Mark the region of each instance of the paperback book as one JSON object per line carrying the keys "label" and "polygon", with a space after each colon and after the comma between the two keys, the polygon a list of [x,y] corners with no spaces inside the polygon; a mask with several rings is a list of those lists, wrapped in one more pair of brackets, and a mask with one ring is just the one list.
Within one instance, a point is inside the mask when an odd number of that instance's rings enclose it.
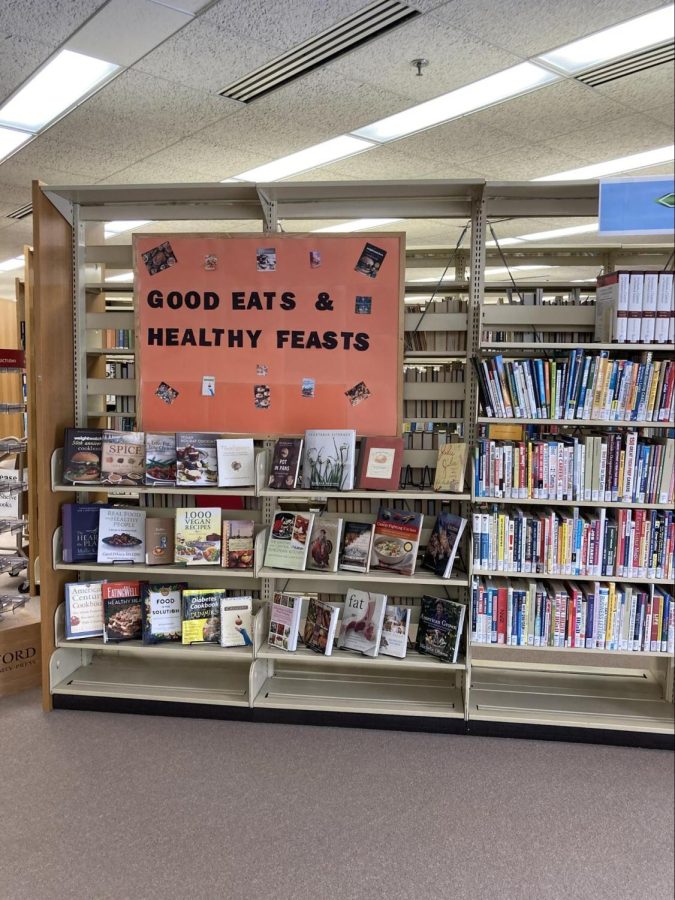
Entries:
{"label": "paperback book", "polygon": [[225,568],[234,569],[252,569],[254,562],[254,537],[255,523],[251,520],[224,520],[222,531],[223,538],[222,557],[222,564]]}
{"label": "paperback book", "polygon": [[364,246],[364,247],[354,269],[372,278],[376,278],[377,275],[386,256],[387,251],[368,242]]}
{"label": "paperback book", "polygon": [[437,518],[424,554],[422,564],[423,568],[430,570],[440,577],[445,578],[450,577],[452,571],[460,541],[466,525],[466,520],[453,514],[447,513],[440,513]]}
{"label": "paperback book", "polygon": [[275,592],[270,610],[270,625],[268,637],[268,644],[272,647],[291,652],[296,650],[298,637],[302,604],[302,598],[289,593],[281,592]]}
{"label": "paperback book", "polygon": [[104,430],[103,434],[101,471],[103,484],[111,486],[137,486],[143,484],[145,475],[145,436],[143,432],[135,432]]}
{"label": "paperback book", "polygon": [[354,474],[356,435],[355,430],[309,430],[305,432],[303,463],[303,488],[312,490],[341,491],[353,490],[354,484]]}
{"label": "paperback book", "polygon": [[417,632],[416,649],[421,653],[432,655],[446,662],[455,663],[457,660],[466,608],[463,604],[446,599],[423,596],[421,602],[420,619]]}
{"label": "paperback book", "polygon": [[67,563],[87,562],[96,561],[98,552],[99,514],[102,508],[102,504],[63,504],[61,508],[62,536],[62,547],[63,561]]}
{"label": "paperback book", "polygon": [[399,658],[406,658],[411,612],[411,607],[386,605],[382,634],[379,649],[380,654],[393,656]]}
{"label": "paperback book", "polygon": [[347,520],[344,524],[344,535],[339,558],[339,569],[364,573],[368,572],[374,529],[374,523],[353,522]]}
{"label": "paperback book", "polygon": [[176,443],[175,434],[162,434],[147,433],[145,444],[145,484],[151,486],[173,486],[176,481]]}
{"label": "paperback book", "polygon": [[142,620],[141,581],[127,581],[125,582],[104,582],[101,587],[102,593],[104,621],[104,642],[132,640],[140,640],[142,635]]}
{"label": "paperback book", "polygon": [[404,510],[380,507],[375,525],[370,560],[370,568],[385,570],[403,575],[410,576],[414,574],[423,520],[423,515]]}
{"label": "paperback book", "polygon": [[145,510],[110,507],[101,507],[99,516],[97,563],[136,563],[143,564],[145,560],[145,524],[146,514]]}
{"label": "paperback book", "polygon": [[434,482],[434,491],[441,492],[463,493],[465,485],[465,472],[467,457],[467,443],[446,443],[439,446]]}
{"label": "paperback book", "polygon": [[218,433],[177,432],[176,437],[176,445],[177,467],[176,484],[195,487],[216,486],[218,482],[217,441],[219,437]]}
{"label": "paperback book", "polygon": [[181,641],[182,603],[182,591],[188,588],[187,583],[152,584],[144,583],[141,588],[142,610],[142,625],[143,643],[148,644],[177,641]]}
{"label": "paperback book", "polygon": [[226,589],[185,589],[182,595],[182,643],[187,644],[207,642],[218,643],[220,639],[220,603],[226,596]]}
{"label": "paperback book", "polygon": [[245,487],[255,485],[254,443],[252,438],[244,438],[240,439],[217,439],[216,443],[217,455],[218,487]]}
{"label": "paperback book", "polygon": [[146,515],[145,530],[145,565],[172,565],[174,561],[174,537],[175,521],[170,518],[151,517]]}
{"label": "paperback book", "polygon": [[276,568],[289,569],[301,571],[305,569],[307,559],[309,536],[314,519],[314,513],[298,513],[278,511],[274,514],[264,560],[265,566]]}
{"label": "paperback book", "polygon": [[101,481],[101,466],[103,433],[101,429],[66,428],[64,435],[63,468],[63,483],[82,484],[97,483]]}
{"label": "paperback book", "polygon": [[275,443],[269,480],[268,487],[275,490],[291,490],[296,487],[299,469],[302,456],[303,439],[279,438]]}
{"label": "paperback book", "polygon": [[309,542],[309,550],[307,560],[307,569],[337,572],[339,551],[343,524],[342,519],[330,519],[326,517],[320,517],[314,519]]}
{"label": "paperback book", "polygon": [[330,604],[320,600],[316,597],[309,598],[303,636],[304,644],[309,650],[328,656],[332,654],[333,647],[339,616],[339,607]]}
{"label": "paperback book", "polygon": [[220,604],[220,618],[221,622],[220,643],[222,647],[253,646],[252,636],[253,630],[252,597],[221,597]]}
{"label": "paperback book", "polygon": [[222,511],[220,507],[191,507],[185,508],[181,507],[176,510],[175,536],[175,562],[189,566],[204,565],[219,565],[221,560],[221,515]]}
{"label": "paperback book", "polygon": [[343,615],[338,642],[338,648],[357,651],[372,657],[377,656],[381,639],[387,598],[384,594],[368,592],[349,588],[346,595]]}
{"label": "paperback book", "polygon": [[399,489],[403,449],[403,439],[396,437],[366,437],[362,439],[359,455],[357,485],[360,490],[394,491]]}
{"label": "paperback book", "polygon": [[103,582],[77,582],[65,584],[65,636],[67,640],[86,638],[99,637],[103,636],[104,626],[102,589]]}

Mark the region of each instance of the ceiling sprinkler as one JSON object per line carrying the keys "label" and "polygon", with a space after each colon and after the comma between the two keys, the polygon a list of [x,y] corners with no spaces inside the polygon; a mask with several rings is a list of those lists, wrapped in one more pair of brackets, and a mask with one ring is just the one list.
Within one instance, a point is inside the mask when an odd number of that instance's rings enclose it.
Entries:
{"label": "ceiling sprinkler", "polygon": [[429,61],[424,58],[418,58],[411,61],[411,65],[417,69],[416,76],[423,76],[423,68],[429,65]]}

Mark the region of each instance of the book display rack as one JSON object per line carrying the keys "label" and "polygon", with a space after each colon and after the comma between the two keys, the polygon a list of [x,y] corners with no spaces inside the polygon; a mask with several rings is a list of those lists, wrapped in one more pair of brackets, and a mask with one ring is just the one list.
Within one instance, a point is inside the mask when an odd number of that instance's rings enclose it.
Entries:
{"label": "book display rack", "polygon": [[[520,509],[532,518],[547,510],[557,522],[569,508],[576,519],[599,514],[611,522],[624,504],[619,497],[597,500],[481,495],[477,490],[471,455],[482,439],[502,443],[635,433],[656,444],[671,435],[672,422],[489,416],[479,396],[481,362],[493,359],[562,358],[579,349],[609,359],[637,359],[645,351],[665,360],[672,347],[594,344],[594,309],[573,286],[555,285],[564,301],[526,305],[491,302],[500,286],[484,285],[487,218],[494,216],[596,216],[597,183],[502,184],[428,181],[323,184],[100,186],[67,188],[34,186],[36,229],[36,364],[47,388],[38,400],[42,455],[39,464],[41,570],[45,707],[99,709],[243,719],[594,740],[665,747],[673,741],[673,652],[480,640],[478,591],[505,582],[576,583],[591,593],[602,584],[643,586],[647,597],[670,582],[657,574],[572,574],[559,570],[528,572],[478,563],[470,531],[474,516]],[[110,488],[61,483],[63,429],[67,427],[117,427],[117,417],[136,422],[131,403],[113,413],[102,407],[101,397],[136,397],[135,365],[133,309],[110,308],[105,281],[87,282],[92,266],[122,268],[130,265],[129,246],[98,247],[85,239],[87,223],[118,219],[227,221],[259,218],[267,232],[276,231],[278,220],[373,216],[458,219],[471,222],[471,248],[455,255],[455,281],[429,309],[410,292],[405,315],[403,402],[404,450],[402,487],[392,492],[277,490],[267,487],[273,440],[256,441],[256,485],[250,489],[208,490],[208,494],[241,496],[244,507],[227,514],[256,522],[255,569],[239,571],[63,563],[60,529],[61,503],[125,497],[159,515],[173,515],[173,507],[191,505],[198,490],[156,487]],[[68,581],[110,577],[113,573],[180,577],[194,587],[222,586],[254,597],[253,645],[245,648],[182,645],[104,644],[101,639],[65,640],[63,586]],[[469,520],[459,558],[448,580],[418,569],[414,575],[279,570],[263,565],[267,531],[276,509],[309,510],[330,516],[371,522],[382,503],[423,513],[429,526],[441,511],[454,512]],[[411,606],[411,635],[416,633],[421,596],[448,597],[466,605],[465,636],[457,663],[447,664],[410,650],[403,659],[386,656],[371,658],[337,650],[327,657],[301,647],[291,653],[268,645],[269,604],[275,591],[317,592],[340,607],[349,587],[385,592],[393,603]],[[455,494],[432,491],[439,438],[456,431],[470,447],[466,490]],[[657,498],[631,507],[665,517],[670,507]],[[56,300],[73,311],[73,322],[55,312]],[[121,298],[130,286],[118,285],[110,293]],[[507,436],[494,426],[517,430]],[[432,529],[423,528],[422,547]]]}

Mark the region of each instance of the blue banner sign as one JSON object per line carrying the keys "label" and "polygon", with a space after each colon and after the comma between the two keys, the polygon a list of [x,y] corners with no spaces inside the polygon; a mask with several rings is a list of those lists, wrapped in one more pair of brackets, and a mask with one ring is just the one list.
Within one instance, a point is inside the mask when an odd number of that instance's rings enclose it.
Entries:
{"label": "blue banner sign", "polygon": [[671,176],[644,176],[601,180],[599,188],[599,233],[609,235],[672,235],[675,228],[675,178]]}

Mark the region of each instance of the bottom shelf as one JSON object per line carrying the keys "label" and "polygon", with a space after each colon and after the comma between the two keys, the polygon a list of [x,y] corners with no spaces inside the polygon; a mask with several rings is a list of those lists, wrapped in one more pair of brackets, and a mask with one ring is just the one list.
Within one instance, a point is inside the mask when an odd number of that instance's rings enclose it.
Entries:
{"label": "bottom shelf", "polygon": [[526,668],[503,669],[474,665],[469,710],[469,721],[479,721],[614,730],[672,735],[674,726],[674,706],[664,698],[662,686],[648,670],[627,670],[625,674],[598,675],[587,672],[544,672]]}

